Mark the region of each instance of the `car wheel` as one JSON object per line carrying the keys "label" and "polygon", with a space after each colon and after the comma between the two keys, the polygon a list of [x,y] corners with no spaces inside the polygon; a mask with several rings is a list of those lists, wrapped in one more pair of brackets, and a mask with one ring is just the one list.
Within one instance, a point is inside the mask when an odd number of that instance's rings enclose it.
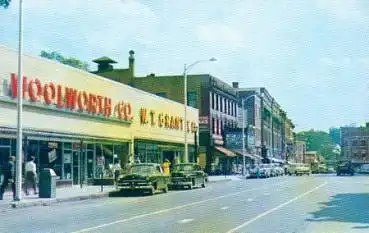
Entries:
{"label": "car wheel", "polygon": [[164,193],[166,193],[170,190],[169,189],[167,185],[166,186],[163,190]]}
{"label": "car wheel", "polygon": [[156,194],[155,193],[155,188],[153,185],[149,191],[149,194],[152,195]]}

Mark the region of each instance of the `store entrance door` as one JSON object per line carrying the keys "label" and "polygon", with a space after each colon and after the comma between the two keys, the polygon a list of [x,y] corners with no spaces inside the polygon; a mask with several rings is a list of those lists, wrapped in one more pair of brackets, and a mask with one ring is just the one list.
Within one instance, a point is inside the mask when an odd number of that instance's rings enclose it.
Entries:
{"label": "store entrance door", "polygon": [[72,165],[73,167],[72,171],[73,181],[73,185],[78,185],[80,180],[80,170],[81,172],[80,165],[80,151],[78,150],[73,150],[72,155]]}

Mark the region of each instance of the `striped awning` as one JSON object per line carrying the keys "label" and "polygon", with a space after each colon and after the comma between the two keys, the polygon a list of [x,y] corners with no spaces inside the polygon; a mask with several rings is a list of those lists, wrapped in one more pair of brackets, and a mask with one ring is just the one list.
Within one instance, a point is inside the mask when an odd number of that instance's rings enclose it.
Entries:
{"label": "striped awning", "polygon": [[220,146],[216,147],[215,148],[215,149],[226,156],[233,157],[237,156],[236,155],[234,152],[223,147],[218,147]]}

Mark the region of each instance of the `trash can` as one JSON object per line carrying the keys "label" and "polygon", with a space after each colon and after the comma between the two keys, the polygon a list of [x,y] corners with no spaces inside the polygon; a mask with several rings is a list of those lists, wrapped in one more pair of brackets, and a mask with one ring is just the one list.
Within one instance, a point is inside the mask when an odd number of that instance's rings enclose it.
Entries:
{"label": "trash can", "polygon": [[39,182],[39,198],[55,198],[56,196],[56,174],[53,169],[48,168],[44,168],[40,173]]}

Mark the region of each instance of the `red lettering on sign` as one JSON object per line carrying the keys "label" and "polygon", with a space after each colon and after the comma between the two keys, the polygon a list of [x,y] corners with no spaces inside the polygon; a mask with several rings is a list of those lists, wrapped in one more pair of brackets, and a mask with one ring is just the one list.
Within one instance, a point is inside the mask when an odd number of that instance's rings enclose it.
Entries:
{"label": "red lettering on sign", "polygon": [[97,111],[99,114],[103,114],[104,112],[103,106],[102,105],[103,101],[103,97],[99,95],[97,95]]}
{"label": "red lettering on sign", "polygon": [[76,105],[77,97],[77,90],[75,89],[66,87],[65,90],[66,107],[67,108],[72,110],[75,109]]}
{"label": "red lettering on sign", "polygon": [[[31,80],[29,83],[28,89],[30,100],[34,102],[40,101],[40,96],[42,95],[42,91],[41,82],[37,79],[35,80]],[[36,91],[35,93],[35,89],[36,87]]]}
{"label": "red lettering on sign", "polygon": [[62,87],[61,85],[57,85],[57,100],[56,107],[59,108],[63,108],[64,106],[64,104],[62,92]]}
{"label": "red lettering on sign", "polygon": [[132,120],[133,117],[131,116],[132,112],[132,109],[130,104],[128,103],[127,102],[124,106],[124,116],[125,120]]}
{"label": "red lettering on sign", "polygon": [[44,97],[45,103],[49,105],[50,104],[54,103],[55,102],[55,98],[56,94],[55,85],[52,83],[48,84],[45,84],[44,89]]}
{"label": "red lettering on sign", "polygon": [[[15,73],[11,73],[11,92],[12,98],[16,98],[18,96],[17,92],[18,94],[18,89],[17,84],[18,86],[17,79],[17,75]],[[27,91],[26,88],[27,81],[27,77],[24,76],[23,79],[23,84],[22,82],[23,86],[22,85],[23,93],[23,99],[25,96],[25,92]]]}
{"label": "red lettering on sign", "polygon": [[91,113],[95,113],[97,112],[96,105],[96,95],[92,94],[89,94],[88,105],[88,111]]}
{"label": "red lettering on sign", "polygon": [[88,96],[86,92],[84,90],[83,92],[79,92],[78,97],[78,107],[79,111],[83,111],[86,110],[88,103]]}
{"label": "red lettering on sign", "polygon": [[109,117],[110,117],[112,112],[111,99],[106,97],[104,99],[104,116]]}

